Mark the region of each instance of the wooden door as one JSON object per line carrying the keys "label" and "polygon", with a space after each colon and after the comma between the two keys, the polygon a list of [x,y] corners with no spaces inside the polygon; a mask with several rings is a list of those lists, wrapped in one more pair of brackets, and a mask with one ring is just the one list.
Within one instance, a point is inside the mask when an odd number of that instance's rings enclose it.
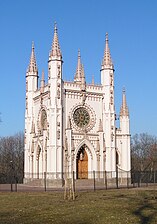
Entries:
{"label": "wooden door", "polygon": [[78,179],[84,179],[88,178],[88,156],[85,150],[83,150],[85,149],[81,150],[79,157],[79,159],[77,161],[77,166],[78,170],[77,168],[78,174]]}

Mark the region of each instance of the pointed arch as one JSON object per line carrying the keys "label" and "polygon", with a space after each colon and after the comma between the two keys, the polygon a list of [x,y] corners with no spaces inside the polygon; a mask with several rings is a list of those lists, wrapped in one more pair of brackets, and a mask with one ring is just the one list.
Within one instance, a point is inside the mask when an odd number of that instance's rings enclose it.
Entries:
{"label": "pointed arch", "polygon": [[97,160],[96,153],[94,147],[89,140],[85,139],[83,139],[77,146],[75,149],[74,165],[74,171],[77,171],[77,158],[79,157],[77,157],[79,153],[79,151],[81,148],[82,147],[85,145],[87,147],[85,148],[88,158],[88,177],[90,177],[91,171],[95,170],[96,172],[97,170]]}
{"label": "pointed arch", "polygon": [[90,155],[93,160],[97,159],[96,158],[96,154],[93,146],[89,140],[85,139],[83,139],[78,145],[76,148],[75,153],[75,159],[77,159],[77,155],[80,148],[85,144],[88,148],[87,154]]}

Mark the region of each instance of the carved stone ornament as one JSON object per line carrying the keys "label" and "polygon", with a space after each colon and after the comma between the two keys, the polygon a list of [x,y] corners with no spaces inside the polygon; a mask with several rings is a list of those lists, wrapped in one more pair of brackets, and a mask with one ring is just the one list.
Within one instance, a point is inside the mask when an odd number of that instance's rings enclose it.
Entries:
{"label": "carved stone ornament", "polygon": [[60,78],[61,71],[60,70],[60,65],[58,65],[58,78]]}
{"label": "carved stone ornament", "polygon": [[60,99],[60,89],[58,87],[57,92],[57,98]]}

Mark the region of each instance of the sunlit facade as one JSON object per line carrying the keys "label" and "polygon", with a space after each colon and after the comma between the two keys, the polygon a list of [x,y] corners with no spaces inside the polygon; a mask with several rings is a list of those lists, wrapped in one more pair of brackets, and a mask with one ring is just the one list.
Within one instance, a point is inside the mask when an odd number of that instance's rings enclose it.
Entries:
{"label": "sunlit facade", "polygon": [[[62,179],[64,171],[70,173],[75,170],[76,178],[89,178],[93,169],[97,174],[106,171],[111,173],[111,177],[115,175],[116,169],[123,172],[129,172],[131,168],[130,159],[130,139],[129,114],[126,99],[125,91],[123,89],[122,98],[122,105],[120,109],[120,115],[116,116],[115,110],[114,91],[114,68],[111,57],[108,41],[108,36],[106,33],[106,38],[104,54],[101,66],[100,74],[101,78],[101,84],[95,84],[93,78],[91,84],[86,83],[84,68],[81,61],[80,50],[78,53],[78,59],[76,71],[73,81],[64,81],[62,72],[63,60],[58,38],[57,28],[55,24],[54,35],[52,45],[49,55],[48,66],[48,82],[45,84],[44,72],[42,72],[40,84],[38,88],[38,72],[34,49],[34,45],[32,45],[32,49],[30,61],[26,75],[26,100],[25,123],[25,144],[24,177],[25,181],[34,178],[43,178],[46,172],[47,178],[54,179]],[[119,128],[116,127],[116,117],[119,117]]]}

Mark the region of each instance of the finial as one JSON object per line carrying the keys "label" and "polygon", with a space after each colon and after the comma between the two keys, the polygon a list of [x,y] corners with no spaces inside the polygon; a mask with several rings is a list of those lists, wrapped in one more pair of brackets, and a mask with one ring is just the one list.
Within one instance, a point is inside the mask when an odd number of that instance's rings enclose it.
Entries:
{"label": "finial", "polygon": [[80,53],[80,49],[78,49],[78,57],[81,57]]}
{"label": "finial", "polygon": [[106,41],[108,41],[108,33],[106,33],[105,38],[106,36]]}
{"label": "finial", "polygon": [[32,49],[34,49],[34,41],[32,41]]}
{"label": "finial", "polygon": [[54,27],[54,32],[57,33],[57,22],[55,20]]}
{"label": "finial", "polygon": [[123,91],[122,89],[123,94],[125,94],[125,87],[123,87]]}

